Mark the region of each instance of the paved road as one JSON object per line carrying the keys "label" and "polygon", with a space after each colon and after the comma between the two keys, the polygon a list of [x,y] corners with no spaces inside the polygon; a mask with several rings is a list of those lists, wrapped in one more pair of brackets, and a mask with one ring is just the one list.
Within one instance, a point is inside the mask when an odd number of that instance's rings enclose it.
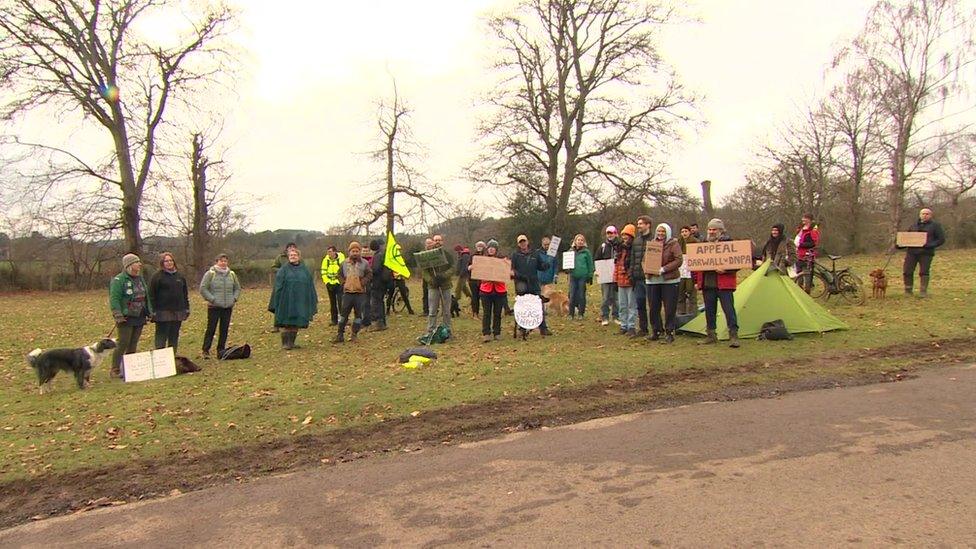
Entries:
{"label": "paved road", "polygon": [[919,379],[897,383],[792,394],[775,399],[703,404],[593,421],[557,429],[518,433],[501,439],[341,464],[337,466],[29,524],[0,532],[0,546],[123,545],[236,547],[329,545],[346,546],[670,546],[921,545],[976,546],[976,371],[975,367],[929,370]]}

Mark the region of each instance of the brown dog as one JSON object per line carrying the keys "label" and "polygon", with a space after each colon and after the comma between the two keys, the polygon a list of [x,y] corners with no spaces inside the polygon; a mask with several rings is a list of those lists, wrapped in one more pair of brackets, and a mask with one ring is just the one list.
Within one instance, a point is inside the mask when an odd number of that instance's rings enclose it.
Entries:
{"label": "brown dog", "polygon": [[869,273],[869,276],[872,280],[872,297],[876,299],[884,299],[885,297],[887,285],[886,275],[882,269],[875,269]]}
{"label": "brown dog", "polygon": [[547,315],[553,312],[560,316],[564,316],[568,314],[569,310],[568,296],[563,292],[553,289],[553,285],[546,285],[543,289],[542,296],[548,298],[548,302],[543,305]]}

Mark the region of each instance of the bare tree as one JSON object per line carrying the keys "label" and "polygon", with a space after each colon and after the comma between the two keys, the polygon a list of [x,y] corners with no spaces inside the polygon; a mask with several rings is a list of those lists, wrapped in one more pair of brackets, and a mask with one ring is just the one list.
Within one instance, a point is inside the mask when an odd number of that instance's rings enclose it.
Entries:
{"label": "bare tree", "polygon": [[901,226],[907,184],[932,164],[928,162],[959,131],[951,119],[970,107],[961,106],[967,68],[976,61],[976,45],[973,38],[973,24],[976,12],[959,0],[879,0],[870,11],[864,30],[836,59],[837,65],[852,60],[863,71],[884,123],[879,133],[880,142],[887,153],[890,174],[889,201],[889,227],[892,234]]}
{"label": "bare tree", "polygon": [[173,0],[109,0],[86,2],[71,0],[6,0],[0,6],[0,83],[13,97],[3,108],[1,115],[8,119],[47,106],[65,113],[78,113],[85,120],[93,120],[112,137],[113,154],[108,164],[111,171],[89,164],[67,151],[83,169],[116,188],[121,195],[120,216],[127,250],[141,252],[140,210],[147,183],[150,179],[159,131],[165,120],[168,107],[196,85],[206,81],[221,70],[219,42],[232,16],[227,8],[218,6],[208,10],[174,46],[163,46],[147,42],[136,29],[137,23],[158,10],[177,5]]}
{"label": "bare tree", "polygon": [[346,232],[363,229],[368,233],[370,227],[382,220],[388,233],[394,232],[395,224],[408,225],[414,224],[426,227],[429,223],[429,216],[438,212],[445,204],[443,191],[435,184],[427,180],[414,166],[420,155],[421,148],[413,139],[409,124],[411,109],[400,96],[394,80],[392,99],[379,101],[377,112],[377,122],[381,138],[381,146],[370,154],[374,159],[382,161],[384,167],[382,183],[374,185],[365,202],[356,205],[349,210],[354,221],[341,228]]}
{"label": "bare tree", "polygon": [[551,231],[563,232],[568,214],[587,199],[601,200],[602,192],[619,193],[633,201],[652,199],[664,186],[659,178],[660,163],[653,153],[673,134],[675,124],[688,119],[685,111],[691,102],[662,60],[655,44],[657,30],[675,18],[672,10],[657,3],[632,0],[523,0],[512,14],[492,19],[489,26],[501,45],[501,57],[495,66],[503,78],[487,100],[496,113],[482,125],[482,135],[488,146],[472,171],[481,182],[488,182],[514,191],[511,196],[525,190],[543,201]]}

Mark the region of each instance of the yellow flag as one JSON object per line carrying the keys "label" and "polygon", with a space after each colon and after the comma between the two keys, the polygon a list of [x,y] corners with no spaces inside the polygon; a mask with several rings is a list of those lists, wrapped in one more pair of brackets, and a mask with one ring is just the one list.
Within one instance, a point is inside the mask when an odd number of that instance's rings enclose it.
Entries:
{"label": "yellow flag", "polygon": [[389,232],[385,253],[384,265],[395,273],[405,278],[410,278],[410,272],[402,255],[400,246],[396,241],[392,232]]}

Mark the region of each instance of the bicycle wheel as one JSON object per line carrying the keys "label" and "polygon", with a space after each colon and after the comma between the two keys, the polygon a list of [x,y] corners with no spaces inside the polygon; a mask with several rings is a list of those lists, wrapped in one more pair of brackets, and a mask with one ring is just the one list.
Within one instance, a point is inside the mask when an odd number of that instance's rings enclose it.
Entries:
{"label": "bicycle wheel", "polygon": [[824,274],[818,271],[813,272],[811,287],[809,294],[812,298],[818,300],[827,298],[830,294],[829,292],[830,283]]}
{"label": "bicycle wheel", "polygon": [[866,294],[863,285],[858,277],[852,273],[848,272],[843,272],[838,275],[837,282],[837,286],[843,299],[852,304],[859,305],[863,305],[866,300]]}
{"label": "bicycle wheel", "polygon": [[393,302],[393,310],[398,313],[405,311],[405,300],[403,299],[403,295],[401,291],[397,290],[394,295]]}

